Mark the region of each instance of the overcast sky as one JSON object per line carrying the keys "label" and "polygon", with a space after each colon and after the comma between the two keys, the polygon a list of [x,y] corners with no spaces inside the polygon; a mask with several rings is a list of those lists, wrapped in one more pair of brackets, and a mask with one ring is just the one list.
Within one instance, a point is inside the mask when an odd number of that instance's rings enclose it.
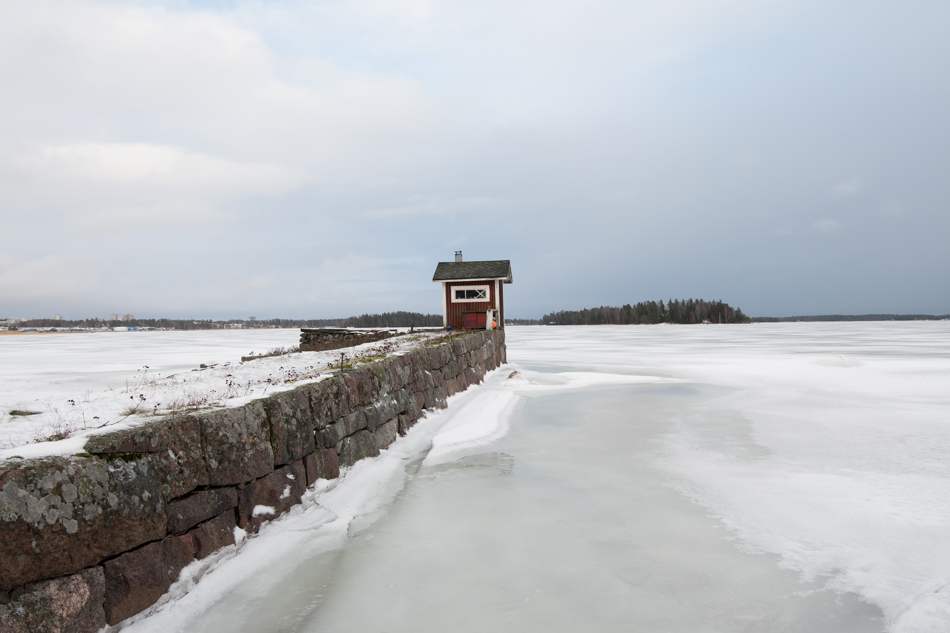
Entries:
{"label": "overcast sky", "polygon": [[752,315],[889,312],[950,313],[950,2],[748,0],[502,1],[357,0],[293,2],[0,2],[0,316],[81,318],[119,312],[143,317],[320,318],[393,310],[441,312],[440,292],[430,279],[437,263],[462,250],[466,259],[511,259],[515,283],[505,289],[508,317],[538,317],[547,311],[682,297],[722,299]]}

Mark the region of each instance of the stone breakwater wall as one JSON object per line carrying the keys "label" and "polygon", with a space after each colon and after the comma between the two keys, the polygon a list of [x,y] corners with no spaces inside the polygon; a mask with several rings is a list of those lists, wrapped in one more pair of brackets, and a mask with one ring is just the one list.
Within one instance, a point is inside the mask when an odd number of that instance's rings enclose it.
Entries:
{"label": "stone breakwater wall", "polygon": [[289,510],[318,478],[337,478],[341,468],[377,454],[413,425],[425,409],[444,408],[448,397],[481,381],[484,375],[507,360],[503,329],[465,334],[374,363],[235,408],[167,417],[135,427],[89,438],[82,455],[24,460],[13,459],[0,463],[0,632],[96,631],[107,624],[113,625],[151,606],[165,593],[186,565],[234,542],[234,527],[255,533],[264,522]]}

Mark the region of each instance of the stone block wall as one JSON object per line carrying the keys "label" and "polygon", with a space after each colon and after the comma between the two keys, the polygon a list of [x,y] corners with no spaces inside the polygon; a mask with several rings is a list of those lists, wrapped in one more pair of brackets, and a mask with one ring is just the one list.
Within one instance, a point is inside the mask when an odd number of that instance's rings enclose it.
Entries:
{"label": "stone block wall", "polygon": [[482,380],[484,374],[506,361],[504,330],[468,332],[427,348],[421,348],[234,408],[162,418],[137,427],[91,437],[81,455],[0,462],[0,631],[96,631],[106,624],[113,625],[151,606],[165,593],[186,565],[234,542],[235,526],[254,534],[263,523],[289,510],[318,478],[338,478],[341,468],[377,454],[416,423],[425,409],[445,408],[447,398]]}
{"label": "stone block wall", "polygon": [[394,336],[397,332],[393,330],[361,330],[318,328],[303,328],[300,334],[300,351],[325,351],[344,348],[381,340]]}

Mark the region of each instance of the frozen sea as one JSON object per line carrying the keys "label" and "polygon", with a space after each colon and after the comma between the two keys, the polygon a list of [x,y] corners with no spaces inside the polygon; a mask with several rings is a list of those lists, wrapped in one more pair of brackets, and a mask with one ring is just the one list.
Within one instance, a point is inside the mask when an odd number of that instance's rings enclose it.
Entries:
{"label": "frozen sea", "polygon": [[509,364],[489,375],[485,383],[450,399],[448,409],[428,416],[377,458],[358,463],[336,482],[318,481],[300,506],[241,542],[187,568],[166,599],[122,627],[131,631],[294,631],[307,632],[580,631],[944,632],[950,630],[950,322],[760,324],[752,326],[518,327],[507,329]]}

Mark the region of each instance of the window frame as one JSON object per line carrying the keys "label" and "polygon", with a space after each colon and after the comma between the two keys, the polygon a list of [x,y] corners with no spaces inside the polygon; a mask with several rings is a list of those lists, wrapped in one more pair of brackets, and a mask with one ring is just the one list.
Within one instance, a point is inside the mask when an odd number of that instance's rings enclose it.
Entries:
{"label": "window frame", "polygon": [[[487,284],[481,285],[461,285],[451,286],[451,296],[450,298],[452,303],[490,303],[491,299],[491,286]],[[456,298],[456,292],[460,290],[479,290],[485,292],[485,298],[475,298],[471,299],[467,298]]]}

